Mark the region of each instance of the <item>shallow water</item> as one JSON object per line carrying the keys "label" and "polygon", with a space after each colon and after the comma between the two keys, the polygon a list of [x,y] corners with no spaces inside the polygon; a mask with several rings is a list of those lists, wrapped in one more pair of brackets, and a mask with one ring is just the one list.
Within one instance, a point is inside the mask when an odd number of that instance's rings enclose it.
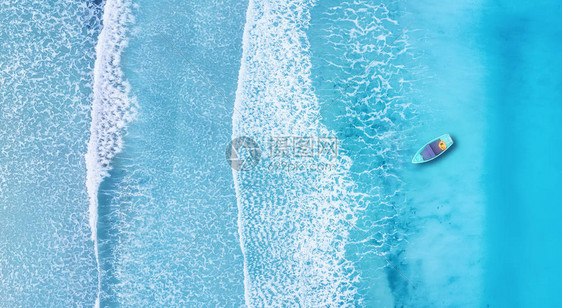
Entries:
{"label": "shallow water", "polygon": [[[562,148],[559,59],[562,7],[551,1],[436,1],[330,2],[289,0],[196,2],[108,0],[98,5],[88,2],[26,1],[16,8],[6,3],[0,4],[0,96],[1,104],[0,125],[0,306],[338,306],[355,307],[554,307],[562,305],[558,296],[561,252],[560,167],[556,154]],[[233,171],[225,160],[225,150],[232,137],[249,136],[261,146],[261,161],[252,171]],[[456,143],[442,157],[428,164],[412,165],[411,156],[427,141],[448,132]],[[309,141],[318,155],[297,155],[297,146]],[[337,156],[313,147],[336,142]]]}
{"label": "shallow water", "polygon": [[231,133],[231,113],[241,52],[240,46],[245,9],[243,4],[231,1],[204,4],[144,1],[135,3],[131,12],[135,20],[128,28],[128,46],[122,57],[124,74],[130,86],[130,99],[135,105],[135,115],[123,138],[123,147],[112,162],[113,169],[100,187],[98,234],[100,246],[101,282],[100,306],[147,306],[151,304],[188,306],[198,303],[221,306],[243,304],[243,263],[237,237],[235,194],[229,169],[224,160],[224,150]]}
{"label": "shallow water", "polygon": [[0,3],[0,106],[0,269],[0,307],[30,307],[40,303],[46,306],[71,306],[81,302],[94,303],[97,283],[94,251],[88,224],[88,204],[85,184],[86,172],[83,156],[85,152],[90,122],[89,109],[91,101],[92,73],[95,57],[94,47],[99,30],[101,8],[78,1],[21,1],[16,7],[4,2]]}

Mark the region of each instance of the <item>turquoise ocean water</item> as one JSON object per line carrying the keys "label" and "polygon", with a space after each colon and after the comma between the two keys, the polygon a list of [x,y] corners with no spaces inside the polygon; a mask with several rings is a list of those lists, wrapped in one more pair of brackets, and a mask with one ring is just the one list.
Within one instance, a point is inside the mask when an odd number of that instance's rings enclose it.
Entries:
{"label": "turquoise ocean water", "polygon": [[96,296],[97,275],[94,246],[90,238],[87,190],[85,184],[87,170],[84,158],[87,148],[92,92],[92,79],[94,66],[96,39],[100,32],[101,8],[93,3],[77,1],[25,1],[15,2],[1,1],[0,7],[0,174],[0,307],[73,306],[94,303]]}
{"label": "turquoise ocean water", "polygon": [[155,302],[165,306],[189,306],[198,305],[223,306],[243,304],[243,261],[238,242],[236,200],[230,169],[225,167],[224,149],[230,138],[232,108],[241,52],[241,44],[246,5],[235,0],[202,4],[196,1],[185,3],[144,1],[124,4],[117,13],[134,19],[123,26],[126,32],[127,50],[121,55],[122,71],[128,83],[126,96],[129,113],[135,118],[127,126],[122,141],[122,150],[111,160],[112,168],[99,188],[98,233],[101,279],[100,306],[149,306]]}
{"label": "turquoise ocean water", "polygon": [[[553,1],[336,1],[182,1],[108,0],[99,2],[26,1],[0,2],[0,307],[58,307],[75,306],[126,307],[289,306],[320,307],[556,307],[562,305],[558,296],[561,252],[560,163],[562,116],[559,64],[562,7]],[[260,164],[250,171],[233,171],[225,160],[225,150],[231,139],[242,136],[253,138],[262,149]],[[280,140],[296,141],[337,139],[337,157],[289,155],[280,159],[270,146]],[[414,152],[427,141],[449,132],[456,144],[438,160],[421,166],[409,163]]]}

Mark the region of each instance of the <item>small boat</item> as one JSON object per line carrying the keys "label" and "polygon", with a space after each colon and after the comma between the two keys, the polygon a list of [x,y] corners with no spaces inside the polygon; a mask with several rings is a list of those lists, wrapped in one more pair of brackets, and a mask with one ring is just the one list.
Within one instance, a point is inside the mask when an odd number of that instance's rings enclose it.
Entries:
{"label": "small boat", "polygon": [[429,142],[420,149],[414,156],[411,162],[415,164],[420,163],[424,163],[433,160],[441,155],[453,145],[453,141],[449,134],[445,134]]}

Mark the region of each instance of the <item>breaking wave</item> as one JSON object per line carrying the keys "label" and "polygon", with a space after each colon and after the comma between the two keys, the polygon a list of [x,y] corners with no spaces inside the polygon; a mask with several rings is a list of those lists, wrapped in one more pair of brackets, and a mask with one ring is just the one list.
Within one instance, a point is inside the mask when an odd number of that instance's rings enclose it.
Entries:
{"label": "breaking wave", "polygon": [[[404,222],[400,217],[406,209],[400,174],[405,131],[414,114],[406,95],[409,83],[403,62],[408,58],[407,32],[393,17],[393,11],[382,4],[376,5],[363,1],[333,5],[311,1],[272,1],[250,1],[244,35],[243,54],[233,118],[233,138],[244,136],[254,139],[263,148],[262,160],[255,170],[233,173],[238,201],[240,243],[244,254],[245,296],[247,306],[274,306],[287,305],[316,306],[352,306],[368,304],[393,305],[403,288],[411,287],[403,277],[398,277],[400,269],[395,266],[405,237]],[[294,169],[272,170],[267,163],[276,159],[268,150],[271,140],[281,136],[337,136],[339,153],[334,169]],[[305,159],[304,164],[319,163],[313,159]],[[315,13],[313,25],[311,11]]]}
{"label": "breaking wave", "polygon": [[[87,170],[87,189],[90,203],[89,210],[90,215],[89,220],[91,231],[91,237],[95,244],[95,251],[99,274],[99,260],[97,236],[98,202],[98,191],[101,183],[111,168],[111,161],[122,148],[122,138],[124,130],[135,114],[135,101],[130,94],[130,84],[125,80],[121,65],[121,56],[127,44],[126,36],[128,27],[134,21],[131,12],[131,1],[125,0],[106,0],[103,17],[103,28],[99,36],[96,48],[96,59],[94,69],[94,76],[93,99],[91,113],[90,139],[88,145],[88,150],[85,157]],[[99,295],[95,306],[99,306]]]}
{"label": "breaking wave", "polygon": [[[269,306],[292,305],[314,306],[345,305],[353,301],[356,291],[352,284],[353,264],[346,259],[345,252],[349,231],[355,219],[353,203],[351,197],[353,183],[348,180],[347,174],[350,164],[348,157],[339,155],[335,168],[328,170],[293,169],[272,171],[264,166],[273,159],[263,147],[275,136],[334,136],[332,132],[320,123],[320,105],[311,85],[311,67],[308,41],[305,32],[310,20],[310,9],[315,1],[250,1],[245,29],[240,73],[233,118],[233,138],[247,136],[256,140],[263,150],[262,163],[253,171],[233,172],[236,190],[239,218],[238,222],[241,247],[244,255],[245,297],[247,306]],[[305,159],[303,163],[310,164],[319,163],[313,159]]]}

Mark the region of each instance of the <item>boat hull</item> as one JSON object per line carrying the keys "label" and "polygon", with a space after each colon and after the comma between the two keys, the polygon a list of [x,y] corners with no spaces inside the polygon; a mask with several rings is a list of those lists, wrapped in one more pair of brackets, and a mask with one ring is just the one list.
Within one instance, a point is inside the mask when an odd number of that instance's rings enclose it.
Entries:
{"label": "boat hull", "polygon": [[[428,162],[433,160],[440,156],[448,150],[453,145],[453,141],[449,134],[446,134],[434,139],[427,143],[419,149],[412,159],[412,163],[416,164]],[[444,141],[447,147],[443,150],[436,150],[440,152],[435,153],[435,147],[432,148],[432,144],[434,144],[438,141]]]}

